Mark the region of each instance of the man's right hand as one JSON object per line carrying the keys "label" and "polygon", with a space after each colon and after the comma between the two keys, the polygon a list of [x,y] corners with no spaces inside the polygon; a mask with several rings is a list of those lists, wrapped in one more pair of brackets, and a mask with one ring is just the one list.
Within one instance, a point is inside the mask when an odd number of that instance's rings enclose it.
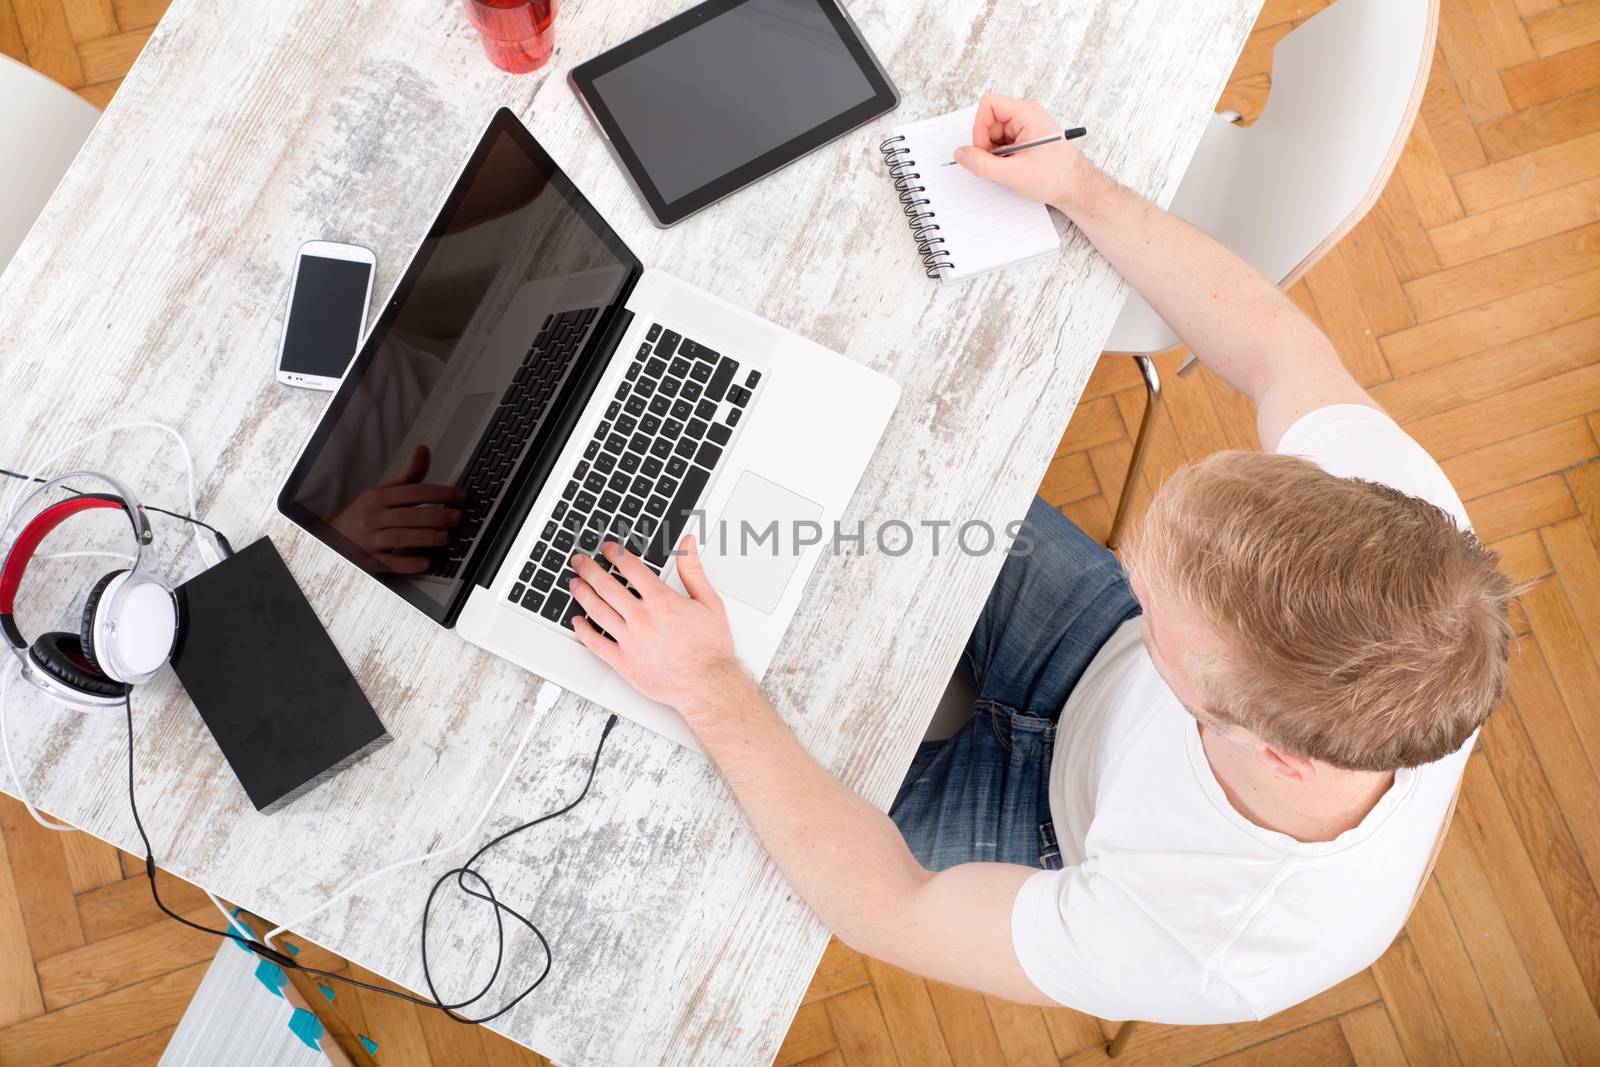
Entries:
{"label": "man's right hand", "polygon": [[1001,184],[1034,201],[1061,206],[1075,200],[1098,173],[1071,142],[1058,142],[1003,158],[992,155],[993,150],[1015,143],[1024,143],[1060,132],[1061,127],[1037,101],[1023,101],[987,92],[980,101],[973,131],[973,145],[956,149],[955,161],[977,176]]}
{"label": "man's right hand", "polygon": [[1049,136],[1061,128],[1039,103],[990,94],[983,95],[975,120],[972,145],[956,150],[956,160],[977,176],[1001,183],[1020,195],[1059,208],[1203,363],[1255,403],[1262,447],[1274,450],[1284,431],[1307,412],[1333,403],[1376,405],[1345,368],[1332,344],[1274,283],[1204,231],[1164,211],[1116,183],[1087,160],[1071,142],[1056,142],[1005,157],[991,155],[992,149]]}
{"label": "man's right hand", "polygon": [[607,573],[593,558],[577,554],[571,561],[578,577],[569,585],[574,598],[586,613],[574,619],[574,631],[580,642],[643,695],[676,709],[699,735],[706,725],[705,717],[718,711],[712,696],[745,679],[734,655],[733,639],[723,604],[705,574],[693,537],[685,538],[677,554],[677,571],[687,595],[678,594],[637,557],[609,539],[602,546],[600,554],[617,568],[617,576]]}

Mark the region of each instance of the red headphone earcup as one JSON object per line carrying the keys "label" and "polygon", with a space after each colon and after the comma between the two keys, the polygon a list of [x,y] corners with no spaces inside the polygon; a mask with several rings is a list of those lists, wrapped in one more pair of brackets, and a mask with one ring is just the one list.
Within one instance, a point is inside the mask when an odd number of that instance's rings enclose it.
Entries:
{"label": "red headphone earcup", "polygon": [[114,579],[127,572],[122,569],[103,576],[91,589],[86,600],[82,614],[79,633],[79,644],[83,657],[95,671],[104,674],[104,670],[96,660],[93,637],[95,614],[104,593]]}
{"label": "red headphone earcup", "polygon": [[93,667],[84,656],[79,637],[74,634],[59,631],[42,634],[29,649],[30,658],[38,667],[69,687],[88,695],[113,698],[127,695],[133,687],[109,678]]}

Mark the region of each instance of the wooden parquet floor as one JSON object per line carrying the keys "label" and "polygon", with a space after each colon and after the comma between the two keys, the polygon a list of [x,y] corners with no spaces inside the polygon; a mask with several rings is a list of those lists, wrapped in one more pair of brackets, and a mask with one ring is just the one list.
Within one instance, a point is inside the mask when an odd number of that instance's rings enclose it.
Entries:
{"label": "wooden parquet floor", "polygon": [[[1600,403],[1600,0],[1443,0],[1439,41],[1420,121],[1378,208],[1291,293],[1330,334],[1356,376],[1448,470],[1481,534],[1517,578],[1537,581],[1514,611],[1517,639],[1510,692],[1483,732],[1441,860],[1404,934],[1377,964],[1311,1001],[1256,1025],[1142,1028],[1123,1055],[1125,1064],[1600,1064]],[[0,810],[0,1064],[139,1065],[155,1062],[215,946],[158,920],[130,859],[83,835],[50,835],[7,800]],[[779,1064],[1099,1064],[1106,1025],[1074,1012],[1020,1007],[914,977],[831,944],[777,1059]],[[165,7],[165,0],[0,0],[0,48],[105,106]],[[1144,400],[1132,363],[1108,358],[1092,378],[1040,491],[1095,536],[1107,533]],[[335,1002],[335,1031],[369,1033],[381,1043],[376,1059],[356,1050],[361,1064],[505,1065],[543,1062],[500,1039],[445,1025],[406,1006],[342,993]],[[1177,380],[1178,352],[1160,359],[1168,390],[1138,501],[1176,465],[1219,449],[1256,447],[1248,404],[1206,373]],[[1257,116],[1268,94],[1273,45],[1328,0],[1268,0],[1221,104]],[[209,907],[198,891],[167,881],[180,912]]]}

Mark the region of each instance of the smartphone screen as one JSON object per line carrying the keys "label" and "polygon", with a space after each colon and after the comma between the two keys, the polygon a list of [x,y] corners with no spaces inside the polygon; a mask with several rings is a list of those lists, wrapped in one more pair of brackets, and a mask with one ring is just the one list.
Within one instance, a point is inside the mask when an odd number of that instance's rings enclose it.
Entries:
{"label": "smartphone screen", "polygon": [[343,375],[356,352],[365,315],[372,264],[350,260],[327,258],[307,254],[301,257],[285,329],[280,368],[284,372],[338,379]]}

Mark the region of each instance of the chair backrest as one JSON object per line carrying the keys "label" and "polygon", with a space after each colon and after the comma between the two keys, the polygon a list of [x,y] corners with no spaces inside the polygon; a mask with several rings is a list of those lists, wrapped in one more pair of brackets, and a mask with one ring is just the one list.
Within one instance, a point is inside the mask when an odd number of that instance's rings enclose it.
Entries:
{"label": "chair backrest", "polygon": [[1420,899],[1433,872],[1455,814],[1464,780],[1464,775],[1463,780],[1458,781],[1439,830],[1407,914],[1407,922]]}
{"label": "chair backrest", "polygon": [[[1284,288],[1293,284],[1369,211],[1391,175],[1414,122],[1429,73],[1436,38],[1439,0],[1336,0],[1285,37],[1275,48],[1271,91],[1262,116],[1247,128],[1213,116],[1173,201],[1171,211],[1211,234]],[[1172,346],[1175,336],[1162,345],[1148,318],[1154,315],[1132,294],[1106,347],[1111,351],[1149,352]]]}
{"label": "chair backrest", "polygon": [[0,273],[10,261],[98,120],[100,112],[75,94],[33,70],[0,55],[0,191]]}

